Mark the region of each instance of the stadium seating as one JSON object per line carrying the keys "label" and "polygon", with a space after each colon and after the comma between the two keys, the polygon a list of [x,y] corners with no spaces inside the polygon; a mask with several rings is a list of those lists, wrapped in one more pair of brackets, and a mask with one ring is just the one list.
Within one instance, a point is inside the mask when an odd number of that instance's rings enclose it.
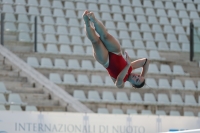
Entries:
{"label": "stadium seating", "polygon": [[[33,49],[34,33],[34,19],[37,15],[37,40],[37,54],[30,51],[15,53],[51,81],[57,84],[74,97],[82,102],[87,104],[95,113],[132,114],[143,114],[195,116],[200,104],[200,96],[197,94],[200,89],[200,81],[195,77],[199,77],[199,74],[192,71],[200,68],[189,62],[188,56],[190,48],[189,41],[190,34],[189,21],[198,22],[199,20],[200,4],[198,0],[188,1],[184,0],[168,1],[152,1],[146,0],[142,1],[136,0],[100,0],[96,1],[88,0],[73,1],[25,0],[2,0],[1,11],[5,13],[4,25],[4,29],[6,33],[6,43],[18,45],[22,45],[26,47],[29,45],[31,50]],[[147,58],[151,60],[145,82],[145,86],[140,90],[135,91],[128,81],[123,89],[116,89],[114,82],[107,73],[106,69],[98,62],[93,59],[93,50],[91,42],[85,35],[84,22],[82,19],[82,14],[85,9],[93,11],[96,17],[101,20],[106,27],[107,31],[116,38],[119,42],[123,51],[127,52],[132,61],[141,58]],[[31,102],[25,98],[29,95],[22,93],[17,94],[19,87],[11,86],[3,80],[0,83],[0,102],[4,106],[0,106],[0,110],[41,111],[40,105]],[[191,107],[192,111],[180,110],[178,107]],[[162,107],[163,105],[174,109],[169,112]],[[20,106],[6,106],[12,103],[25,106],[25,108]],[[134,73],[140,73],[142,69],[134,69]],[[140,109],[134,109],[135,105],[140,106]],[[146,105],[149,107],[147,111]]]}

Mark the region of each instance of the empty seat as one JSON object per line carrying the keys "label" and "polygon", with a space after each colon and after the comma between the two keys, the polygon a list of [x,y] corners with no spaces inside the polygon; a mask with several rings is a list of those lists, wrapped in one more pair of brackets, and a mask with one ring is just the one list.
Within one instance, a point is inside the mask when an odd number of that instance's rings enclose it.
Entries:
{"label": "empty seat", "polygon": [[158,68],[156,64],[149,64],[148,74],[149,73],[158,74],[159,72]]}
{"label": "empty seat", "polygon": [[51,7],[51,5],[49,1],[50,0],[41,0],[40,2],[40,6],[45,7]]}
{"label": "empty seat", "polygon": [[64,13],[62,9],[56,9],[56,7],[53,11],[53,15],[56,17],[64,17]]}
{"label": "empty seat", "polygon": [[87,46],[86,49],[86,55],[89,56],[93,56],[93,48],[91,46]]}
{"label": "empty seat", "polygon": [[184,114],[182,115],[187,116],[194,116],[194,113],[190,111],[184,111]]}
{"label": "empty seat", "polygon": [[82,60],[81,65],[81,69],[84,70],[93,70],[93,66],[90,60]]}
{"label": "empty seat", "polygon": [[53,26],[49,26],[52,25],[54,25],[54,21],[52,17],[46,16],[45,16],[43,20],[43,23],[46,24],[51,24],[49,25],[45,25],[44,28],[44,32],[46,33],[50,33],[55,34],[55,30]]}
{"label": "empty seat", "polygon": [[57,73],[50,73],[49,76],[49,80],[55,83],[61,84],[62,82],[60,75]]}
{"label": "empty seat", "polygon": [[156,115],[160,115],[165,116],[166,114],[164,110],[156,110]]}
{"label": "empty seat", "polygon": [[156,14],[154,9],[152,8],[146,8],[146,15],[148,15],[155,16]]}
{"label": "empty seat", "polygon": [[4,94],[0,93],[0,105],[3,104],[5,105],[9,103],[7,102],[5,97]]}
{"label": "empty seat", "polygon": [[19,41],[26,42],[31,42],[31,39],[29,34],[27,33],[19,33],[18,38]]}
{"label": "empty seat", "polygon": [[111,102],[111,103],[115,102],[115,99],[112,92],[107,91],[103,91],[102,96],[102,101],[105,102]]}
{"label": "empty seat", "polygon": [[183,102],[181,96],[177,94],[171,94],[171,104],[174,105],[179,105],[179,106],[183,105]]}
{"label": "empty seat", "polygon": [[70,27],[69,33],[71,34],[69,35],[80,36],[82,35],[80,29],[77,27]]}
{"label": "empty seat", "polygon": [[166,41],[166,40],[163,34],[161,33],[155,33],[155,40],[158,41]]}
{"label": "empty seat", "polygon": [[63,83],[66,84],[75,85],[76,83],[76,81],[74,75],[70,74],[64,74],[63,79]]}
{"label": "empty seat", "polygon": [[164,32],[169,33],[174,33],[174,31],[172,27],[173,26],[168,25],[164,25]]}
{"label": "empty seat", "polygon": [[[59,35],[58,39],[58,43],[61,44],[66,44],[64,45],[68,44],[72,44],[71,43],[69,39],[68,36],[64,35]],[[55,41],[56,41],[56,40],[55,39]]]}
{"label": "empty seat", "polygon": [[80,26],[80,25],[77,19],[73,18],[69,18],[68,25],[71,26],[76,26],[76,27]]}
{"label": "empty seat", "polygon": [[170,89],[171,87],[168,80],[166,79],[159,79],[159,89]]}
{"label": "empty seat", "polygon": [[185,52],[189,52],[190,48],[188,43],[182,43],[182,51]]}
{"label": "empty seat", "polygon": [[114,12],[113,20],[118,21],[124,21],[124,20],[121,14],[115,13]]}
{"label": "empty seat", "polygon": [[135,52],[131,49],[124,49],[128,54],[130,58],[135,58],[136,57]]}
{"label": "empty seat", "polygon": [[144,15],[144,11],[143,8],[139,7],[135,7],[134,10],[135,15],[136,14],[140,14]]}
{"label": "empty seat", "polygon": [[140,49],[145,49],[145,47],[143,41],[137,40],[135,40],[134,43],[134,47],[139,49],[142,48]]}
{"label": "empty seat", "polygon": [[50,8],[43,7],[42,9],[41,7],[41,15],[44,15],[44,17],[49,16],[53,15],[52,14]]}
{"label": "empty seat", "polygon": [[124,48],[133,48],[131,40],[127,39],[123,39],[121,43],[123,49]]}
{"label": "empty seat", "polygon": [[143,101],[140,94],[137,92],[131,92],[130,97],[130,102],[133,103],[138,104],[142,104],[143,102]]}
{"label": "empty seat", "polygon": [[154,41],[149,41],[147,42],[146,43],[146,48],[148,49],[152,49],[156,50],[157,48],[157,47]]}
{"label": "empty seat", "polygon": [[178,65],[174,65],[173,68],[173,74],[180,75],[184,75],[185,74],[183,70],[182,66]]}
{"label": "empty seat", "polygon": [[2,0],[1,2],[4,4],[8,3],[9,4],[13,4],[14,3],[13,0]]}
{"label": "empty seat", "polygon": [[71,47],[70,49],[69,45],[60,45],[60,52],[58,53],[63,54],[68,54],[68,55],[72,54]]}
{"label": "empty seat", "polygon": [[126,31],[119,31],[119,38],[124,39],[129,39],[130,37],[128,32]]}
{"label": "empty seat", "polygon": [[114,88],[115,85],[113,81],[110,76],[106,76],[105,79],[105,86],[113,86]]}
{"label": "empty seat", "polygon": [[5,111],[6,109],[4,105],[0,105],[0,111]]}
{"label": "empty seat", "polygon": [[73,45],[83,45],[83,43],[81,37],[77,36],[72,36],[72,41],[71,41]]}
{"label": "empty seat", "polygon": [[[76,18],[77,16],[76,12],[74,11],[76,10],[67,10],[66,13],[66,17],[69,18]],[[84,12],[82,11],[81,11],[82,13]],[[79,12],[80,12],[80,11],[79,10]]]}
{"label": "empty seat", "polygon": [[146,78],[146,80],[145,81],[148,86],[154,89],[157,89],[158,87],[156,82],[154,78]]}
{"label": "empty seat", "polygon": [[152,115],[152,114],[151,110],[142,110],[141,113],[143,115]]}
{"label": "empty seat", "polygon": [[28,0],[27,5],[32,6],[39,6],[38,1]]}
{"label": "empty seat", "polygon": [[53,66],[51,59],[47,58],[42,58],[41,61],[41,67],[44,68],[52,68]]}
{"label": "empty seat", "polygon": [[75,6],[73,2],[71,1],[65,1],[64,8],[69,9],[75,9]]}
{"label": "empty seat", "polygon": [[[65,35],[69,34],[68,33],[67,28],[64,26],[58,26],[57,29],[57,34],[64,34],[67,39],[69,37]],[[65,42],[68,43],[70,41]],[[59,42],[61,41],[62,42],[60,39]],[[59,37],[60,37],[60,36],[59,35]]]}
{"label": "empty seat", "polygon": [[19,14],[26,14],[27,12],[24,5],[17,5],[15,8],[15,12]]}
{"label": "empty seat", "polygon": [[88,94],[88,100],[92,102],[101,102],[101,99],[98,92],[96,91],[89,91]]}
{"label": "empty seat", "polygon": [[116,5],[112,5],[111,7],[111,11],[117,13],[121,13],[122,11],[120,7],[121,6]]}
{"label": "empty seat", "polygon": [[5,25],[4,30],[7,31],[16,31],[17,29],[15,24],[10,22],[5,22]]}
{"label": "empty seat", "polygon": [[36,7],[29,7],[29,9],[28,13],[32,15],[39,15],[40,14],[38,8]]}
{"label": "empty seat", "polygon": [[155,98],[153,94],[151,93],[145,93],[144,96],[144,103],[147,104],[156,104],[157,103]]}
{"label": "empty seat", "polygon": [[157,9],[157,16],[161,16],[166,17],[167,15],[164,9]]}
{"label": "empty seat", "polygon": [[22,109],[20,105],[10,105],[10,109],[8,110],[13,111],[22,111]]}
{"label": "empty seat", "polygon": [[[93,3],[88,3],[88,9],[91,11],[99,11],[97,4]],[[103,10],[102,9],[102,11],[103,11]]]}
{"label": "empty seat", "polygon": [[174,10],[168,10],[168,16],[171,17],[178,17],[177,12]]}
{"label": "empty seat", "polygon": [[61,25],[67,25],[66,19],[65,18],[57,17],[56,20],[56,25],[60,26]]}
{"label": "empty seat", "polygon": [[39,63],[36,57],[28,57],[27,60],[27,64],[28,64],[33,67],[39,67]]}
{"label": "empty seat", "polygon": [[55,26],[49,25],[45,25],[44,28],[44,32],[48,34],[55,34],[56,33],[54,27]]}
{"label": "empty seat", "polygon": [[165,42],[159,42],[158,45],[158,50],[168,51],[169,49],[168,44]]}
{"label": "empty seat", "polygon": [[137,57],[140,58],[148,58],[148,56],[146,50],[138,50],[137,53]]}
{"label": "empty seat", "polygon": [[162,24],[165,25],[169,25],[170,24],[168,18],[164,17],[160,17],[159,21],[161,25]]}
{"label": "empty seat", "polygon": [[109,113],[107,108],[98,108],[98,109],[97,113],[102,114],[109,114]]}
{"label": "empty seat", "polygon": [[85,55],[85,52],[82,46],[74,46],[73,49],[73,54],[76,55]]}
{"label": "empty seat", "polygon": [[52,53],[57,54],[58,53],[58,49],[56,45],[54,44],[48,44],[47,47],[46,52],[48,53]]}
{"label": "empty seat", "polygon": [[164,60],[166,58],[161,58],[159,52],[156,50],[150,50],[149,53],[149,58],[159,60]]}
{"label": "empty seat", "polygon": [[14,15],[14,14],[9,13],[5,13],[4,21],[15,22],[16,20],[15,16]]}
{"label": "empty seat", "polygon": [[80,10],[84,10],[87,9],[85,3],[79,2],[77,3],[76,4],[76,9]]}
{"label": "empty seat", "polygon": [[133,11],[131,7],[129,6],[123,6],[123,13],[128,14],[132,14]]}
{"label": "empty seat", "polygon": [[128,22],[135,22],[135,20],[133,16],[134,15],[126,14],[125,17],[125,21]]}
{"label": "empty seat", "polygon": [[91,78],[91,85],[99,86],[103,86],[104,84],[101,77],[98,75],[92,75]]}
{"label": "empty seat", "polygon": [[67,67],[64,59],[55,59],[55,68],[62,69],[66,69]]}
{"label": "empty seat", "polygon": [[153,37],[152,33],[145,32],[143,35],[143,39],[146,40],[154,41],[154,37]]}
{"label": "empty seat", "polygon": [[193,80],[185,80],[185,89],[188,90],[196,90],[197,88],[194,83]]}
{"label": "empty seat", "polygon": [[148,23],[153,24],[158,24],[158,19],[154,16],[148,16]]}
{"label": "empty seat", "polygon": [[68,62],[68,68],[71,69],[75,69],[80,70],[81,67],[80,66],[78,60],[74,59],[69,59]]}
{"label": "empty seat", "polygon": [[77,84],[80,85],[90,85],[90,82],[87,76],[88,75],[80,75],[82,74],[78,75],[77,80]]}
{"label": "empty seat", "polygon": [[185,95],[185,105],[190,106],[197,106],[197,103],[193,95]]}
{"label": "empty seat", "polygon": [[117,29],[122,30],[127,30],[127,26],[126,23],[122,22],[117,22]]}
{"label": "empty seat", "polygon": [[73,95],[73,97],[81,101],[87,101],[86,97],[83,91],[84,90],[74,90]]}
{"label": "empty seat", "polygon": [[18,26],[18,31],[20,31],[21,33],[21,31],[25,32],[29,32],[30,30],[27,24],[23,23],[19,23]]}
{"label": "empty seat", "polygon": [[55,8],[63,8],[63,6],[61,2],[62,1],[52,1],[52,7]]}
{"label": "empty seat", "polygon": [[131,38],[137,40],[135,39],[139,40],[142,40],[142,37],[140,33],[138,32],[136,32],[132,31],[131,34]]}
{"label": "empty seat", "polygon": [[170,102],[168,96],[165,94],[158,94],[158,104],[163,105],[170,105]]}
{"label": "empty seat", "polygon": [[37,52],[41,53],[45,53],[45,49],[43,45],[44,44],[37,43]]}
{"label": "empty seat", "polygon": [[172,74],[171,69],[169,65],[161,64],[160,66],[160,70],[161,74],[170,74],[168,75]]}
{"label": "empty seat", "polygon": [[115,107],[112,111],[112,114],[124,114],[122,110],[121,109],[117,109]]}
{"label": "empty seat", "polygon": [[126,93],[124,92],[117,92],[116,99],[117,102],[122,103],[129,103],[129,100]]}
{"label": "empty seat", "polygon": [[105,71],[105,70],[104,66],[99,63],[100,62],[95,61],[95,70]]}
{"label": "empty seat", "polygon": [[7,4],[3,5],[1,6],[3,6],[2,11],[8,13],[14,13],[14,9],[13,8],[11,5],[5,5]]}
{"label": "empty seat", "polygon": [[11,104],[17,104],[22,105],[26,105],[26,103],[22,102],[21,98],[20,98],[19,94],[15,93],[10,93],[12,94],[9,94],[8,98],[8,102]]}
{"label": "empty seat", "polygon": [[171,110],[169,114],[171,116],[180,116],[180,112],[178,111],[173,111]]}
{"label": "empty seat", "polygon": [[56,39],[55,35],[51,34],[46,34],[45,39],[46,43],[52,43],[56,44],[57,43],[57,39]]}
{"label": "empty seat", "polygon": [[112,20],[112,18],[110,14],[111,13],[107,13],[103,12],[102,15],[102,20],[107,20],[105,21],[109,20]]}
{"label": "empty seat", "polygon": [[173,51],[181,51],[181,49],[178,43],[170,43],[170,50]]}
{"label": "empty seat", "polygon": [[39,110],[35,107],[37,106],[26,106],[25,109],[25,111],[37,111]]}
{"label": "empty seat", "polygon": [[137,110],[133,109],[127,109],[127,112],[126,113],[130,115],[137,114]]}
{"label": "empty seat", "polygon": [[182,82],[178,79],[173,79],[172,82],[172,89],[183,89],[183,87]]}

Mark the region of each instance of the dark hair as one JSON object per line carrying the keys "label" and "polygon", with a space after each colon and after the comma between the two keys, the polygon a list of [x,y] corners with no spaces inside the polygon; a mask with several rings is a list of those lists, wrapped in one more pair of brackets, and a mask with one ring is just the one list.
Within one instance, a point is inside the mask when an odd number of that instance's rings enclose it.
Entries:
{"label": "dark hair", "polygon": [[138,88],[142,88],[145,84],[145,80],[139,85],[132,85],[133,87]]}

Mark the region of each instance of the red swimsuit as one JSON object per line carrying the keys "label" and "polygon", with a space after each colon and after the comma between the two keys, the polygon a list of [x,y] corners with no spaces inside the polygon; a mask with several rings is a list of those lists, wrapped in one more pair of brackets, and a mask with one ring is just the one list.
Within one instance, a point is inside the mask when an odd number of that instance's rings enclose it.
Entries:
{"label": "red swimsuit", "polygon": [[[113,53],[109,52],[109,66],[106,68],[110,76],[116,79],[117,79],[117,77],[119,74],[124,68],[127,64],[127,63],[123,57],[122,55],[117,55]],[[131,73],[132,69],[132,67],[130,67],[127,74],[126,75],[123,81],[126,82],[130,73]]]}

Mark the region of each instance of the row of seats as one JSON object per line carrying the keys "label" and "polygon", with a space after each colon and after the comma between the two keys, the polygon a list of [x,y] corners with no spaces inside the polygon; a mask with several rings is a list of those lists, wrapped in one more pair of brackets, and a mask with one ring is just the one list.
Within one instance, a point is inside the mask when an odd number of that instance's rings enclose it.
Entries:
{"label": "row of seats", "polygon": [[73,94],[74,98],[75,98],[81,101],[88,102],[94,102],[101,103],[99,102],[113,103],[117,103],[132,104],[136,104],[161,105],[167,105],[190,106],[200,106],[200,95],[198,98],[198,104],[193,95],[185,95],[184,100],[184,102],[179,94],[171,94],[170,99],[172,100],[169,100],[168,96],[165,94],[159,93],[161,94],[157,94],[157,101],[153,93],[145,93],[144,95],[144,99],[142,99],[140,94],[137,92],[132,92],[130,93],[130,97],[127,96],[126,92],[117,92],[116,95],[116,100],[112,92],[107,91],[103,91],[102,94],[102,99],[100,96],[98,92],[96,91],[89,91],[88,94],[88,99],[85,95],[84,91],[82,90],[74,90]]}
{"label": "row of seats", "polygon": [[[23,111],[21,107],[22,106],[16,105],[10,105],[9,110],[12,111]],[[29,105],[25,106],[25,111],[37,111],[39,110],[35,107],[37,106],[27,106]],[[4,105],[0,105],[0,111],[7,111],[6,107]]]}
{"label": "row of seats", "polygon": [[[163,28],[158,24],[150,24],[152,25],[142,23],[140,26],[139,24],[132,22],[133,23],[118,22],[108,21],[104,21],[106,28],[109,29],[123,30],[149,32],[167,33],[184,34],[189,34],[189,27],[187,27],[187,32],[183,29],[185,28],[181,26],[177,26],[174,28],[170,25],[164,25]],[[40,24],[44,24],[44,28],[40,25],[37,26],[38,30],[38,32],[43,33],[41,32],[48,33],[61,33],[60,28],[64,26],[59,26],[62,25],[67,26],[84,27],[84,23],[83,21],[79,22],[79,20],[75,18],[69,18],[68,21],[64,18],[56,18],[56,20],[55,21],[53,17],[46,16],[43,18],[43,22],[39,17],[38,19],[38,23]],[[6,26],[8,30],[9,28],[9,26],[14,25],[16,27],[13,23],[7,23],[10,22],[24,22],[18,24],[18,28],[15,28],[20,31],[20,30],[27,31],[27,32],[34,31],[34,23],[30,29],[28,24],[24,24],[34,22],[33,17],[31,17],[31,22],[29,19],[27,15],[21,14],[18,15],[17,20],[16,19],[15,15],[10,13],[7,13],[6,12],[4,21],[6,21]],[[65,32],[64,32],[61,34],[66,34],[70,33],[66,27],[65,28]],[[54,24],[59,25],[57,26],[53,26]]]}
{"label": "row of seats", "polygon": [[[134,11],[134,14],[139,14],[143,15],[145,14],[150,15],[165,16],[174,17],[178,17],[178,16],[175,9],[167,9],[167,13],[164,8],[159,8],[147,7],[141,8],[143,7],[136,7],[132,8],[131,6],[126,6],[110,5],[100,4],[98,7],[98,5],[93,3],[89,3],[89,7],[86,7],[85,3],[79,2],[77,2],[77,6],[79,6],[82,8],[72,8],[73,7],[73,3],[72,2],[68,2],[65,4],[69,4],[67,6],[71,7],[71,8],[67,8],[59,7],[61,8],[56,8],[52,6],[53,10],[53,15],[54,15],[64,16],[64,14],[63,9],[78,10],[83,10],[87,9],[91,11],[95,11],[99,12],[99,11],[103,12],[116,13],[133,14]],[[36,15],[40,15],[40,11],[39,11],[38,7],[35,7],[30,5],[28,11],[26,11],[25,6],[21,4],[22,5],[16,5],[16,9],[15,11],[18,13],[27,13]],[[195,7],[194,4],[188,4],[188,6],[186,7],[193,9],[193,10],[178,9],[176,8],[178,11],[189,11],[190,13],[190,18],[194,18],[198,20],[199,16]],[[3,7],[3,11],[6,12],[14,12],[14,9],[11,5],[4,5]],[[52,15],[49,11],[51,9],[49,8],[43,8],[41,9],[41,13],[42,13],[46,15]],[[197,8],[199,12],[200,10],[200,3]],[[183,3],[179,3],[176,5],[184,5]],[[155,10],[156,8],[156,12],[155,14]],[[144,11],[145,9],[146,11],[146,12]]]}
{"label": "row of seats", "polygon": [[[60,45],[60,50],[58,50],[58,47],[56,45],[52,44],[48,44],[46,49],[45,51],[44,45],[40,44],[38,44],[37,47],[37,51],[41,53],[62,54],[67,54],[72,55],[70,54],[79,55],[91,55],[89,56],[93,55],[92,47],[91,46],[87,46],[85,50],[83,46],[76,46],[78,45],[73,46],[73,50],[71,49],[69,45]],[[131,58],[145,58],[143,57],[155,60],[165,60],[165,58],[162,58],[157,50],[150,50],[148,53],[146,50],[138,49],[137,52],[137,56],[136,53],[133,51],[135,50],[129,49],[125,49]]]}
{"label": "row of seats", "polygon": [[[143,115],[152,115],[154,114],[150,111],[152,110],[141,110],[141,113],[137,113],[139,112],[135,109],[127,109],[126,112],[123,112],[123,110],[118,108],[114,108],[111,113],[114,114],[125,114],[123,113],[134,115],[140,114]],[[98,108],[97,113],[102,114],[109,114],[109,112],[107,108]],[[170,116],[181,116],[179,111],[177,111],[171,110],[169,113]],[[155,115],[163,115],[163,116],[167,115],[165,111],[163,110],[156,110],[155,113]],[[183,116],[195,116],[193,112],[189,111],[184,111],[183,114]],[[198,118],[200,115],[200,111],[198,114]]]}
{"label": "row of seats", "polygon": [[[105,77],[104,81],[100,76],[96,75],[92,75],[90,79],[87,75],[83,75],[81,74],[77,75],[77,81],[73,74],[64,74],[62,79],[61,76],[57,73],[50,73],[49,76],[49,78],[52,82],[62,84],[79,85],[84,85],[88,86],[92,85],[99,86],[115,86],[110,76],[105,76]],[[146,88],[150,88],[148,87],[155,89],[165,89],[182,90],[191,90],[196,91],[197,89],[200,90],[200,81],[198,81],[198,88],[195,84],[193,80],[185,80],[184,83],[184,87],[180,79],[172,79],[172,81],[171,86],[167,79],[159,79],[158,81],[158,85],[155,80],[156,79],[150,78],[146,78],[146,83],[148,86],[143,87]],[[129,82],[126,82],[124,86],[130,88],[131,86]]]}
{"label": "row of seats", "polygon": [[[93,62],[89,60],[81,60],[81,66],[78,60],[74,59],[70,59],[69,58],[68,63],[63,59],[55,59],[53,64],[50,58],[41,58],[40,64],[36,57],[28,57],[27,59],[27,63],[31,66],[36,67],[49,68],[66,69],[73,69],[80,70],[78,69],[85,70],[101,70],[105,71],[105,68],[100,65],[97,61],[94,62],[94,66],[93,67]],[[169,65],[165,64],[161,64],[160,66],[160,70],[156,64],[150,64],[149,66],[148,73],[154,74],[158,74],[177,75],[187,75],[189,74],[185,73],[182,67],[183,66],[177,65],[173,65],[173,72]],[[141,71],[140,69],[137,71]]]}
{"label": "row of seats", "polygon": [[[2,3],[13,4],[27,5],[34,6],[48,7],[61,8],[69,8],[73,9],[78,8],[83,9],[82,4],[81,2],[88,3],[88,7],[90,3],[91,4],[96,3],[110,5],[114,5],[137,6],[141,7],[142,6],[146,7],[163,8],[172,9],[176,8],[180,10],[186,10],[184,9],[190,10],[194,10],[192,4],[200,4],[200,2],[197,0],[179,0],[165,1],[161,1],[157,0],[153,2],[154,1],[146,1],[142,2],[139,0],[122,0],[124,1],[116,0],[77,0],[70,2],[72,1],[66,1],[63,6],[62,1],[54,1],[44,0],[39,2],[37,1],[28,0],[27,2],[24,0],[2,0]],[[187,3],[187,7],[184,6],[183,3]],[[175,2],[176,6],[175,7],[173,2]],[[80,1],[81,4],[79,4]],[[76,8],[75,6],[76,3]]]}
{"label": "row of seats", "polygon": [[23,102],[22,101],[20,97],[19,94],[15,93],[10,93],[8,96],[8,102],[6,99],[3,93],[0,93],[0,104],[6,104],[4,105],[11,104],[24,105],[28,104]]}
{"label": "row of seats", "polygon": [[[197,22],[199,21],[199,17],[197,13],[198,12],[190,12],[189,18],[185,16],[188,16],[186,15],[180,15],[184,17],[179,18],[177,17],[170,18],[163,16],[159,16],[159,17],[151,15],[146,15],[148,16],[142,15],[137,15],[135,16],[131,14],[126,14],[124,18],[121,14],[116,13],[112,15],[110,13],[102,12],[101,15],[97,12],[94,12],[94,13],[96,17],[97,18],[101,20],[110,21],[108,20],[117,21],[135,22],[142,23],[153,23],[158,24],[158,20],[159,20],[159,24],[164,25],[169,25],[180,26],[185,25],[183,26],[188,26],[190,22],[190,19],[193,19],[194,23],[196,20]],[[75,19],[79,18],[82,19],[82,15],[84,10],[80,10],[77,14],[74,10],[67,10],[65,14],[64,13],[61,9],[54,9],[53,15],[52,16],[56,17],[60,17],[77,18]],[[28,10],[33,12],[28,14],[30,15],[35,15],[39,16],[41,14],[36,7],[30,7]],[[4,10],[8,10],[3,12],[10,13],[14,13],[14,11],[11,6],[10,7],[6,7],[10,5],[3,5],[6,6]],[[24,11],[20,11],[22,12],[18,12],[18,14],[24,14]],[[48,11],[49,13],[42,13],[45,14],[49,14],[49,16],[51,16],[49,11]],[[38,21],[41,23],[41,20]],[[22,7],[18,8],[21,9],[21,8]],[[17,13],[16,11],[15,13]],[[182,25],[181,23],[182,21]],[[32,9],[33,8],[35,9]]]}
{"label": "row of seats", "polygon": [[[182,34],[178,35],[178,40],[175,34],[167,34],[166,39],[165,36],[161,33],[155,33],[155,37],[152,33],[148,32],[143,33],[143,37],[140,32],[135,32],[135,31],[131,33],[131,36],[129,36],[129,33],[125,31],[120,31],[119,33],[120,35],[118,36],[116,31],[114,30],[108,30],[108,34],[109,33],[115,37],[115,38],[120,39],[128,39],[135,40],[148,41],[165,42],[167,41],[168,42],[173,44],[178,43],[189,43],[189,40],[187,36]],[[58,35],[54,34],[46,33],[45,35],[44,33],[45,39],[44,38],[42,34],[37,34],[38,38],[38,42],[45,43],[54,43],[65,44],[69,42],[68,37],[67,39],[66,35]],[[32,34],[32,40],[29,33],[24,33],[26,32],[21,31],[18,36],[19,40],[24,41],[31,42],[34,38],[34,34]],[[86,36],[83,34],[75,34],[77,30],[75,30],[70,33],[71,36]],[[76,42],[75,40],[75,44],[79,43],[83,44],[82,41],[77,40]],[[15,30],[11,30],[8,28],[5,30],[10,31],[17,31]],[[58,38],[55,37],[58,36]],[[64,36],[66,37],[64,39]]]}
{"label": "row of seats", "polygon": [[[182,43],[182,47],[181,49],[178,43],[170,43],[170,48],[166,42],[158,42],[157,46],[154,41],[147,41],[146,43],[146,47],[143,41],[136,40],[132,42],[131,40],[124,39],[122,40],[121,41],[121,45],[122,49],[124,49],[131,55],[128,55],[132,58],[133,58],[137,57],[135,53],[132,49],[141,49],[165,51],[176,51],[181,52],[181,51],[185,52],[189,52],[189,44],[187,43]],[[55,46],[54,46],[51,44],[47,44],[46,49],[46,51],[43,44],[39,43],[37,44],[38,52],[44,53],[45,52],[50,53],[54,53],[71,54],[75,52],[72,52],[79,47],[74,46],[73,50],[68,46],[66,45],[60,45],[60,50]],[[86,55],[92,55],[91,51],[91,41],[86,38],[84,39],[84,43],[80,37],[74,36],[71,37],[71,41],[67,36],[60,36],[59,41],[62,44],[67,44],[80,45],[87,46],[86,49]],[[140,56],[142,55],[140,51],[137,52],[139,52],[138,55]],[[150,55],[152,58],[152,53]],[[159,55],[158,58],[160,58]],[[64,42],[67,41],[69,42]]]}

